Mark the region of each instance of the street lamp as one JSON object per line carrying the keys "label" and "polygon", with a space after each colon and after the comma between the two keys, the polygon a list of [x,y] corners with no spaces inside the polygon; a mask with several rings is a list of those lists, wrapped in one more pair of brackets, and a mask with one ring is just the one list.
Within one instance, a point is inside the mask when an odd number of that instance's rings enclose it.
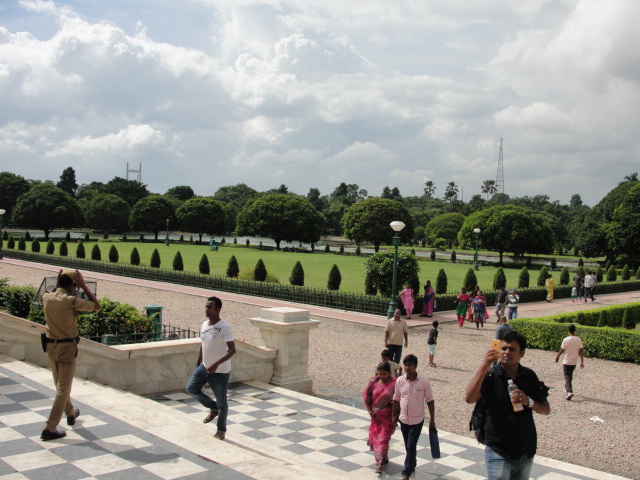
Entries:
{"label": "street lamp", "polygon": [[3,242],[2,238],[3,232],[3,220],[4,214],[7,212],[3,209],[0,209],[0,260],[3,259],[3,253],[2,248]]}
{"label": "street lamp", "polygon": [[476,237],[475,249],[474,262],[474,270],[477,271],[479,270],[478,259],[478,242],[479,234],[481,233],[481,229],[480,228],[476,228],[472,231],[475,233]]}
{"label": "street lamp", "polygon": [[397,300],[396,296],[397,292],[397,275],[398,253],[398,248],[401,239],[399,233],[406,225],[400,221],[394,221],[390,223],[391,228],[396,232],[392,239],[392,244],[394,247],[393,272],[392,281],[392,289],[389,307],[387,314],[388,319],[392,318],[397,308]]}
{"label": "street lamp", "polygon": [[166,232],[165,245],[168,246],[170,245],[169,238],[169,220],[167,217],[166,224]]}

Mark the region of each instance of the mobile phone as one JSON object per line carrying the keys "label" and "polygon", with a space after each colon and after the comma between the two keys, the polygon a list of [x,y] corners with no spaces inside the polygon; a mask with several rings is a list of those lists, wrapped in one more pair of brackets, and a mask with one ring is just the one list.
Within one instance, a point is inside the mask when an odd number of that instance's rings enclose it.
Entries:
{"label": "mobile phone", "polygon": [[501,340],[495,339],[493,340],[492,341],[491,348],[499,352],[500,350],[501,344]]}

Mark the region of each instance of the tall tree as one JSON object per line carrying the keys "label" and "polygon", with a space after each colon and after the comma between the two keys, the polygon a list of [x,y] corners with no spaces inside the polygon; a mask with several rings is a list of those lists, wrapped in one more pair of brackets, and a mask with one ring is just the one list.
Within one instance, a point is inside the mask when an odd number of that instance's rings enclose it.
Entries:
{"label": "tall tree", "polygon": [[459,190],[458,186],[453,181],[447,183],[443,199],[445,203],[450,205],[454,203],[454,202],[458,200],[458,196]]}
{"label": "tall tree", "polygon": [[165,196],[172,196],[177,198],[183,202],[185,202],[195,197],[195,193],[190,186],[176,186],[169,189],[165,194]]}
{"label": "tall tree", "polygon": [[319,189],[312,186],[306,196],[307,200],[320,212],[325,209],[328,205],[327,197],[322,197]]}
{"label": "tall tree", "polygon": [[12,218],[13,209],[16,204],[18,198],[23,194],[28,192],[30,188],[29,182],[21,176],[8,172],[0,172],[0,208],[5,209],[5,222]]}
{"label": "tall tree", "polygon": [[433,181],[429,180],[430,181],[425,182],[424,194],[427,198],[431,198],[434,194],[436,189],[435,185]]}
{"label": "tall tree", "polygon": [[128,220],[130,212],[130,207],[123,199],[115,195],[109,194],[96,194],[83,208],[83,214],[88,226],[94,229],[109,232],[117,231],[121,232],[128,230]]}
{"label": "tall tree", "polygon": [[393,221],[398,220],[404,222],[406,226],[400,234],[403,239],[411,239],[413,235],[413,220],[407,209],[402,203],[387,199],[373,197],[353,205],[346,210],[342,220],[343,232],[348,238],[353,240],[357,243],[366,242],[372,242],[377,253],[382,242],[391,243],[394,232],[389,225]]}
{"label": "tall tree", "polygon": [[64,169],[60,177],[60,181],[57,183],[57,187],[66,192],[74,198],[76,198],[78,187],[76,180],[75,170],[70,166]]}
{"label": "tall tree", "polygon": [[449,248],[451,248],[456,241],[458,233],[463,224],[465,219],[464,215],[457,213],[447,213],[436,216],[427,223],[425,231],[426,238],[429,243],[433,243],[438,238],[442,238],[446,240]]}
{"label": "tall tree", "polygon": [[48,241],[50,231],[56,228],[71,228],[76,227],[80,215],[80,211],[77,202],[69,194],[49,183],[43,183],[33,187],[27,192],[19,197],[13,212],[13,223],[17,226],[27,228],[34,228],[43,230]]}
{"label": "tall tree", "polygon": [[497,193],[497,189],[495,180],[485,180],[482,185],[481,188],[482,193],[486,194],[487,196],[487,200],[496,193]]}
{"label": "tall tree", "polygon": [[182,206],[177,209],[176,214],[177,219],[182,229],[189,232],[193,232],[199,234],[199,242],[201,242],[203,234],[224,234],[227,223],[226,215],[222,203],[210,198],[193,198],[186,201]]}
{"label": "tall tree", "polygon": [[104,185],[103,192],[116,195],[122,198],[132,207],[140,200],[150,194],[146,186],[146,185],[134,180],[128,180],[118,177],[116,177]]}
{"label": "tall tree", "polygon": [[149,195],[138,201],[131,210],[129,217],[129,224],[132,230],[152,231],[157,241],[159,231],[165,229],[169,219],[170,226],[175,227],[175,217],[172,204],[164,197],[160,195]]}
{"label": "tall tree", "polygon": [[282,240],[289,242],[296,241],[308,243],[314,243],[318,241],[322,232],[323,216],[304,198],[288,194],[274,193],[257,198],[247,203],[239,213],[237,217],[237,234],[242,235],[254,235],[274,239],[278,250]]}

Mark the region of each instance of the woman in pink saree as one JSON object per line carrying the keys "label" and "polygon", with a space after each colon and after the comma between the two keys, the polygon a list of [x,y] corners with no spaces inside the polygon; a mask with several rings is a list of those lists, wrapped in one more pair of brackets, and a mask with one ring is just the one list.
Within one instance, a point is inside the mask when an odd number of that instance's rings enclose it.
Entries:
{"label": "woman in pink saree", "polygon": [[376,376],[371,379],[363,392],[364,404],[371,418],[369,433],[367,444],[374,453],[374,457],[376,462],[376,473],[382,473],[383,466],[388,462],[388,452],[390,439],[395,430],[395,428],[392,418],[392,407],[395,384],[395,379],[391,375],[389,363],[381,363],[378,367]]}

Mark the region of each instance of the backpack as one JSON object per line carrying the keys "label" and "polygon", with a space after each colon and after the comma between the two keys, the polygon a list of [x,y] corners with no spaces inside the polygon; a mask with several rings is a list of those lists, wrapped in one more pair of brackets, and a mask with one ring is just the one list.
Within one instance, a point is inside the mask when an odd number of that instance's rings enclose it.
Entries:
{"label": "backpack", "polygon": [[[475,437],[480,444],[485,444],[485,432],[486,410],[486,403],[481,396],[476,402],[469,423],[469,430],[474,432]],[[487,372],[483,381],[482,389],[486,383],[489,378],[490,380],[494,376],[493,367],[491,367]]]}

